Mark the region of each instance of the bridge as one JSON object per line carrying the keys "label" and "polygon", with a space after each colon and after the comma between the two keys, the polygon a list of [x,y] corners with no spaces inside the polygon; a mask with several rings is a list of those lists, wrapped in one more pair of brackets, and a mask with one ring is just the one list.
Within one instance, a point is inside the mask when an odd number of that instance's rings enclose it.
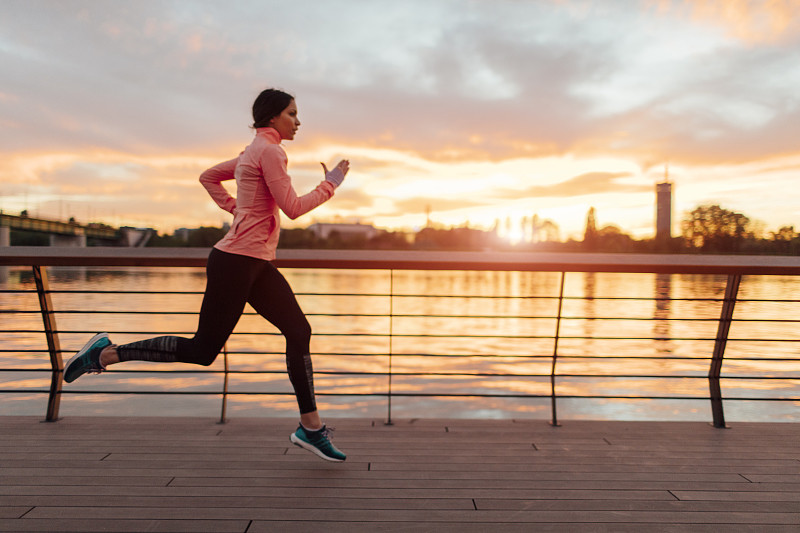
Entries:
{"label": "bridge", "polygon": [[109,246],[142,247],[146,245],[150,238],[154,234],[154,230],[128,227],[115,228],[104,224],[94,223],[82,225],[71,219],[67,222],[40,218],[36,218],[25,215],[15,216],[0,212],[0,246],[10,246],[10,234],[11,230],[37,233],[49,235],[49,246],[87,247],[87,238]]}

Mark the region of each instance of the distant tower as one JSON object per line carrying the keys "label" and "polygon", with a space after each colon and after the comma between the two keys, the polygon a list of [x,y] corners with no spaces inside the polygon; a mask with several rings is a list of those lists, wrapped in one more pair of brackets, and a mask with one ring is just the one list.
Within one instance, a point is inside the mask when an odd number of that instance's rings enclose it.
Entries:
{"label": "distant tower", "polygon": [[585,251],[593,251],[596,247],[598,239],[598,234],[596,224],[596,212],[594,207],[590,207],[587,216],[583,242]]}
{"label": "distant tower", "polygon": [[665,167],[665,173],[664,182],[656,184],[656,241],[661,242],[666,242],[672,237],[671,233],[672,221],[672,185],[669,181],[668,171],[668,167]]}

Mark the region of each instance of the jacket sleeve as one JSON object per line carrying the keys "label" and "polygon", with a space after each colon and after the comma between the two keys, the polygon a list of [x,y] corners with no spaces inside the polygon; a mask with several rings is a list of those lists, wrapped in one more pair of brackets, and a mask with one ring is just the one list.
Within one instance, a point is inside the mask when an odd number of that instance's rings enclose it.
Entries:
{"label": "jacket sleeve", "polygon": [[287,172],[287,159],[285,153],[279,145],[271,145],[262,153],[260,162],[265,182],[280,209],[291,219],[295,219],[325,202],[333,196],[334,188],[332,184],[323,180],[315,189],[304,195],[298,196],[292,185],[290,177]]}
{"label": "jacket sleeve", "polygon": [[200,176],[199,180],[211,197],[219,207],[228,212],[233,213],[236,206],[236,200],[232,197],[221,183],[223,181],[234,179],[234,173],[238,159],[237,157],[214,166],[204,171]]}

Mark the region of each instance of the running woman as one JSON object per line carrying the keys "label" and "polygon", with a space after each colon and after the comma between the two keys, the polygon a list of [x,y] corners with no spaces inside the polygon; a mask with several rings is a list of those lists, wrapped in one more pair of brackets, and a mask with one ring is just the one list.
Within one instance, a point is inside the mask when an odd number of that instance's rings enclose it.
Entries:
{"label": "running woman", "polygon": [[[63,378],[69,383],[86,373],[102,373],[110,365],[131,360],[190,363],[207,366],[212,364],[233,330],[248,303],[263,317],[278,328],[285,338],[287,371],[299,405],[300,425],[290,437],[291,442],[329,461],[344,461],[347,457],[331,443],[328,429],[322,422],[316,406],[310,352],[311,328],[288,283],[272,263],[278,243],[280,223],[279,209],[292,219],[299,217],[331,198],[349,170],[349,161],[342,160],[330,171],[322,164],[325,178],[314,190],[302,196],[297,196],[287,171],[287,157],[280,142],[293,139],[300,124],[294,96],[276,89],[267,89],[260,93],[253,105],[255,138],[238,157],[219,164],[203,172],[200,181],[217,204],[235,217],[228,233],[211,250],[206,267],[207,282],[194,338],[163,336],[117,346],[111,343],[107,333],[95,335],[66,365]],[[237,198],[231,197],[221,183],[233,179],[237,182]]]}

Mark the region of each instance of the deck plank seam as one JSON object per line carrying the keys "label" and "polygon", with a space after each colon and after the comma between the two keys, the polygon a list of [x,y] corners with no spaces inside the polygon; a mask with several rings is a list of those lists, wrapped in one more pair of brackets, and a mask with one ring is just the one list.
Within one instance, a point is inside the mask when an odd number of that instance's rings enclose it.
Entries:
{"label": "deck plank seam", "polygon": [[18,517],[18,519],[22,519],[23,518],[28,514],[32,512],[36,507],[37,506],[33,506],[31,507],[30,507],[22,514]]}

